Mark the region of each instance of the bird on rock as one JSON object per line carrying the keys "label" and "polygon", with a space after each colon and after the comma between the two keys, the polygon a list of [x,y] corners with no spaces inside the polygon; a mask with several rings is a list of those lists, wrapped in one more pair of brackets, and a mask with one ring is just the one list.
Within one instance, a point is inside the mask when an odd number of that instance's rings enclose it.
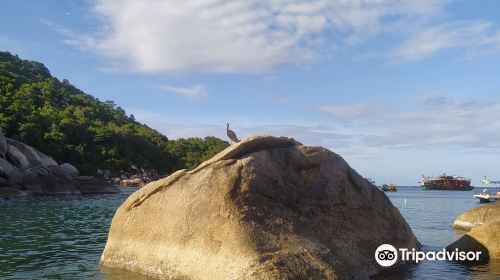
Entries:
{"label": "bird on rock", "polygon": [[229,123],[227,123],[227,135],[231,140],[231,141],[236,143],[240,141],[239,140],[236,135],[235,132],[229,129]]}

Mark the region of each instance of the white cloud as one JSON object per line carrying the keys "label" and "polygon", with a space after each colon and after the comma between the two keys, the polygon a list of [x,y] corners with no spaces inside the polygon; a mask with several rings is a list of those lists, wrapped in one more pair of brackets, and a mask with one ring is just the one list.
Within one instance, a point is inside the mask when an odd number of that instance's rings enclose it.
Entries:
{"label": "white cloud", "polygon": [[497,140],[500,136],[500,100],[491,100],[482,102],[471,100],[450,99],[442,96],[434,95],[419,99],[415,102],[410,102],[404,107],[393,105],[390,110],[383,110],[385,112],[365,110],[368,106],[377,107],[376,104],[363,103],[340,107],[329,105],[324,107],[333,109],[324,111],[336,117],[344,117],[336,120],[347,124],[349,117],[358,119],[357,123],[349,123],[353,133],[358,130],[363,145],[374,147],[397,148],[410,148],[425,149],[439,147],[452,146],[470,149],[491,149],[500,150],[500,144]]}
{"label": "white cloud", "polygon": [[390,56],[396,60],[402,62],[414,61],[422,59],[446,49],[459,47],[484,51],[491,50],[500,50],[500,38],[498,29],[494,28],[493,23],[486,21],[465,21],[460,22],[453,22],[422,28],[409,37],[411,38],[393,50]]}
{"label": "white cloud", "polygon": [[[133,67],[133,70],[144,72],[185,72],[189,71],[206,72],[263,72],[293,60],[300,62],[308,61],[315,56],[307,47],[310,37],[324,28],[326,21],[316,4],[306,4],[302,7],[293,7],[293,5],[278,1],[263,2],[258,1],[125,1],[101,0],[96,3],[95,10],[105,23],[102,36],[89,36],[80,39],[80,44],[85,48],[96,51]],[[292,10],[283,14],[280,10],[288,8]]]}
{"label": "white cloud", "polygon": [[72,30],[66,27],[55,23],[54,21],[45,19],[40,19],[39,21],[43,24],[54,29],[57,32],[67,37],[73,37],[78,36]]}
{"label": "white cloud", "polygon": [[206,89],[203,85],[195,85],[191,87],[180,87],[168,85],[160,85],[157,87],[161,90],[172,93],[178,94],[188,99],[193,100],[198,100],[207,96],[208,96],[208,93]]}
{"label": "white cloud", "polygon": [[[193,0],[178,1],[170,0],[155,1],[113,0],[97,0],[94,6],[95,14],[103,22],[98,33],[70,37],[67,42],[83,49],[99,53],[112,59],[116,69],[149,73],[172,73],[195,72],[224,73],[252,73],[268,72],[283,65],[309,63],[321,57],[323,53],[333,51],[331,46],[341,47],[356,44],[380,33],[399,34],[402,38],[411,37],[407,42],[394,51],[397,57],[408,60],[422,58],[433,52],[451,46],[446,44],[441,46],[426,45],[419,50],[410,50],[410,43],[426,41],[434,35],[441,35],[440,30],[425,30],[441,18],[449,1],[419,0],[329,0],[297,0],[293,1],[277,0],[250,0],[240,1],[218,0],[197,1]],[[456,40],[452,40],[451,45],[456,44]]]}
{"label": "white cloud", "polygon": [[321,106],[320,105],[319,110],[327,113],[335,117],[343,119],[351,119],[349,120],[356,119],[366,117],[371,117],[375,114],[381,114],[387,111],[387,106],[380,104],[357,103],[359,104],[347,105],[339,105],[333,104]]}

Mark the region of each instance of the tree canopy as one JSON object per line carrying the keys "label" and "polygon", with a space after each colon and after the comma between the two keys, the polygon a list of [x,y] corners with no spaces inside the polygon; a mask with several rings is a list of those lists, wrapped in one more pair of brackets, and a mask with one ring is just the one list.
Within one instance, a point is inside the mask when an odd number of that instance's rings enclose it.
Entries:
{"label": "tree canopy", "polygon": [[48,69],[39,62],[24,60],[7,52],[0,52],[0,125],[5,135],[28,144],[53,157],[59,162],[71,162],[83,173],[94,174],[98,168],[115,172],[128,171],[132,165],[149,169],[155,169],[164,175],[183,168],[193,168],[203,161],[211,157],[229,145],[226,141],[213,137],[170,140],[164,135],[144,124],[137,122],[133,116],[129,115],[112,101],[102,101],[76,88],[67,80],[60,81],[51,75]]}

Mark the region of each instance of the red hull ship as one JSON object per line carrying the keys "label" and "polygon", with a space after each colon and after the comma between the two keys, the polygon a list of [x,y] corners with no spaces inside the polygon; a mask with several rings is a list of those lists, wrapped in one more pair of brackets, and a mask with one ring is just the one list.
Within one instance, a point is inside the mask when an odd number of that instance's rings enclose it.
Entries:
{"label": "red hull ship", "polygon": [[445,174],[435,177],[427,177],[423,176],[421,181],[421,185],[424,189],[429,190],[455,190],[468,191],[474,189],[470,184],[471,180],[460,176],[449,176]]}

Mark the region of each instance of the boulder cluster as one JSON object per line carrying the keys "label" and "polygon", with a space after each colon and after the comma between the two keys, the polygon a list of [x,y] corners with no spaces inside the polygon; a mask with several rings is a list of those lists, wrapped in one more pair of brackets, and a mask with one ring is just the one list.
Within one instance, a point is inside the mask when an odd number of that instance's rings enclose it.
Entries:
{"label": "boulder cluster", "polygon": [[379,245],[386,243],[403,248],[421,248],[419,243],[401,214],[388,198],[354,170],[339,155],[321,147],[307,147],[288,137],[255,136],[234,144],[193,170],[180,170],[166,178],[152,182],[132,194],[116,211],[101,260],[102,266],[122,268],[167,279],[366,279],[384,269],[375,261],[375,251]]}
{"label": "boulder cluster", "polygon": [[39,151],[35,148],[13,139],[6,138],[0,130],[0,197],[14,197],[32,195],[50,195],[73,194],[106,193],[115,193],[121,191],[109,183],[94,177],[86,176],[80,176],[78,169],[69,163],[58,164],[55,160]]}
{"label": "boulder cluster", "polygon": [[161,178],[155,169],[147,170],[143,168],[139,168],[134,165],[130,166],[130,172],[122,172],[118,174],[114,174],[107,170],[98,170],[96,174],[105,180],[117,185],[129,187],[142,187],[148,183],[157,180]]}

